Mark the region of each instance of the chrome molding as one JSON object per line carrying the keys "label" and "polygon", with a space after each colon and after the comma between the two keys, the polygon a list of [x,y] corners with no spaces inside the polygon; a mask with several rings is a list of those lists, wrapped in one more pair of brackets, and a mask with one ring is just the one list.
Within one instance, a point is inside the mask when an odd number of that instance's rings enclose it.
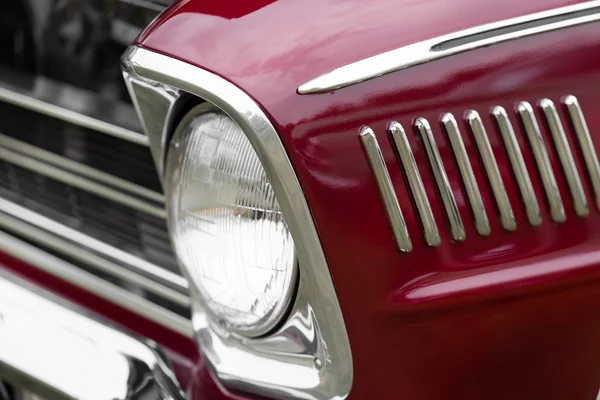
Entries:
{"label": "chrome molding", "polygon": [[562,200],[552,168],[545,144],[532,107],[528,102],[519,102],[517,108],[535,158],[538,169],[541,175],[542,181],[550,207],[551,218],[556,222],[564,222],[566,217]]}
{"label": "chrome molding", "polygon": [[522,198],[529,223],[533,226],[540,226],[543,222],[539,206],[528,171],[527,170],[517,139],[507,113],[504,108],[500,106],[493,107],[492,113],[495,118],[508,154],[509,158]]}
{"label": "chrome molding", "polygon": [[185,396],[161,351],[155,344],[138,339],[112,326],[106,321],[98,320],[73,304],[61,299],[6,272],[0,272],[0,363],[0,377],[16,386],[37,394],[41,398],[60,400],[82,399],[147,400],[184,400]]}
{"label": "chrome molding", "polygon": [[452,114],[448,113],[443,115],[441,121],[444,126],[450,141],[459,169],[471,206],[475,222],[475,226],[478,233],[483,236],[487,236],[491,233],[491,229],[485,208],[478,185],[475,178],[472,167],[461,136],[456,120]]}
{"label": "chrome molding", "polygon": [[300,95],[323,93],[352,85],[397,71],[450,56],[456,54],[520,38],[600,20],[600,1],[595,0],[487,24],[437,37],[379,54],[341,67],[329,72],[299,86],[298,91]]}
{"label": "chrome molding", "polygon": [[377,185],[386,209],[389,221],[399,250],[405,252],[410,252],[412,249],[412,245],[398,200],[396,195],[382,154],[376,138],[372,129],[364,126],[359,135],[368,160],[376,179]]}
{"label": "chrome molding", "polygon": [[[131,47],[123,57],[125,81],[151,82],[165,93],[188,93],[213,104],[229,115],[244,131],[262,163],[282,208],[295,243],[300,270],[297,293],[288,318],[276,331],[265,337],[250,339],[216,329],[200,303],[193,303],[193,322],[195,334],[207,362],[221,381],[228,386],[267,397],[317,399],[344,399],[350,391],[353,379],[353,369],[351,351],[341,311],[313,220],[301,188],[277,132],[261,109],[248,95],[228,81],[212,73],[182,61],[141,48]],[[141,112],[146,132],[157,132],[157,139],[168,129],[170,112],[164,112],[161,122],[156,118],[149,119]],[[136,91],[131,90],[132,97],[136,97]]]}
{"label": "chrome molding", "polygon": [[142,197],[157,203],[164,203],[164,195],[115,176],[90,167],[86,165],[61,156],[0,133],[0,148],[5,148],[36,160],[47,163],[65,170],[113,187],[129,193],[136,196]]}
{"label": "chrome molding", "polygon": [[105,243],[9,201],[0,198],[0,228],[8,230],[60,253],[90,265],[97,269],[136,285],[183,306],[189,306],[188,284],[186,279],[178,275]]}
{"label": "chrome molding", "polygon": [[430,164],[433,171],[434,175],[450,225],[453,239],[457,241],[463,241],[466,236],[463,225],[445,169],[440,156],[439,151],[429,124],[427,120],[423,118],[418,118],[415,122],[415,126],[421,135]]}
{"label": "chrome molding", "polygon": [[500,218],[502,226],[505,230],[510,231],[516,230],[516,223],[513,211],[494,154],[482,121],[478,113],[473,110],[469,110],[466,115],[466,119],[469,125],[473,135],[485,168],[500,214]]}
{"label": "chrome molding", "polygon": [[165,309],[131,292],[114,285],[63,260],[0,230],[0,247],[4,253],[8,254],[59,278],[108,300],[185,336],[193,337],[192,325],[189,320]]}
{"label": "chrome molding", "polygon": [[576,214],[580,217],[584,217],[588,216],[589,212],[588,204],[580,178],[562,124],[554,103],[548,99],[542,99],[539,104],[545,116],[550,131],[571,193]]}
{"label": "chrome molding", "polygon": [[[501,135],[519,190],[529,225],[539,227],[543,222],[539,203],[514,129],[508,114],[502,106],[496,106],[491,109],[491,114]],[[404,169],[423,227],[426,244],[433,247],[440,245],[440,236],[412,149],[405,131],[400,123],[392,120],[387,127]],[[480,115],[474,110],[467,110],[464,118],[471,131],[498,209],[502,228],[508,231],[516,231],[517,223],[489,138]],[[523,136],[527,136],[549,202],[552,221],[565,222],[566,214],[549,157],[533,108],[526,102],[519,102],[515,108],[515,112],[522,122]],[[491,227],[474,171],[456,120],[450,112],[442,115],[440,122],[448,137],[469,201],[475,228],[479,235],[486,236],[491,233]],[[539,105],[553,140],[571,195],[576,215],[582,218],[589,216],[588,202],[561,118],[553,102],[547,98],[540,100]],[[458,241],[466,235],[454,196],[431,127],[425,118],[417,118],[414,123],[415,130],[420,135],[450,223],[453,238]],[[600,164],[582,111],[577,99],[569,94],[561,100],[568,112],[583,155],[596,200],[597,207],[600,212]],[[370,147],[367,156],[372,168],[379,186],[385,185],[386,195],[396,195],[373,131],[369,128],[363,128],[360,135],[365,148]],[[399,203],[397,198],[383,199],[388,212]],[[385,172],[383,183],[379,183],[381,171]]]}
{"label": "chrome molding", "polygon": [[20,154],[6,148],[0,147],[0,159],[25,169],[29,170],[89,192],[116,202],[160,218],[166,218],[166,213],[163,205],[158,205],[138,198],[109,187],[82,176],[31,157],[24,154]]}
{"label": "chrome molding", "polygon": [[[142,134],[115,124],[81,112],[76,109],[81,108],[82,104],[72,104],[75,97],[85,102],[89,100],[80,96],[81,92],[75,89],[55,87],[56,85],[48,80],[37,81],[33,90],[26,90],[13,85],[8,82],[0,82],[0,100],[27,109],[70,123],[105,134],[109,135],[144,146],[148,146],[148,137]],[[64,99],[66,104],[58,103],[57,99]],[[74,98],[68,99],[69,95]],[[112,110],[116,112],[120,110]]]}
{"label": "chrome molding", "polygon": [[390,123],[388,130],[394,142],[400,158],[412,192],[423,227],[425,239],[428,245],[434,247],[439,246],[441,242],[436,222],[432,212],[420,174],[412,151],[405,132],[401,124],[395,121]]}
{"label": "chrome molding", "polygon": [[600,212],[600,164],[598,160],[597,154],[588,129],[583,112],[576,97],[572,95],[568,95],[561,102],[566,106],[571,119],[572,125],[576,134],[580,148],[582,152],[594,192],[596,203],[596,207]]}

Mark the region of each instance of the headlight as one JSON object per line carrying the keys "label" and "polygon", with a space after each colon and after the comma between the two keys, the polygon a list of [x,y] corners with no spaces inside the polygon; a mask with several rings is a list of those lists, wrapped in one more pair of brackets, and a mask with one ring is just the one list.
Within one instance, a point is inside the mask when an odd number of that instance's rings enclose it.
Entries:
{"label": "headlight", "polygon": [[295,286],[297,268],[294,244],[277,199],[257,155],[241,128],[223,112],[211,106],[203,104],[192,109],[183,119],[174,134],[167,157],[165,181],[168,191],[168,212],[170,233],[177,256],[199,296],[201,303],[214,322],[225,329],[249,336],[257,336],[267,333],[275,327],[285,313]]}

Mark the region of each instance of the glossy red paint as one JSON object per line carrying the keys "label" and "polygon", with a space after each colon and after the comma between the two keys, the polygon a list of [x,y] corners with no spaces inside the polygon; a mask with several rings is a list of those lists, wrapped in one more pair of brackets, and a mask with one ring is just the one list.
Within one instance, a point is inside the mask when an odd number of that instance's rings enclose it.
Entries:
{"label": "glossy red paint", "polygon": [[[574,3],[563,1],[449,1],[308,1],[300,2],[279,1],[234,21],[205,15],[203,2],[184,2],[147,32],[140,44],[219,73],[248,92],[264,107],[279,131],[309,202],[326,254],[347,325],[353,354],[355,375],[351,398],[468,399],[594,398],[600,383],[600,323],[597,317],[600,307],[600,222],[587,176],[583,179],[591,210],[588,219],[577,218],[553,147],[548,148],[566,208],[568,221],[560,225],[551,222],[534,159],[522,131],[517,133],[545,220],[538,230],[528,225],[501,139],[488,112],[494,104],[506,107],[514,126],[518,126],[513,109],[517,101],[526,100],[534,104],[544,96],[558,104],[562,95],[575,94],[580,100],[596,142],[600,142],[600,69],[600,24],[596,23],[501,44],[419,66],[328,94],[312,96],[297,96],[296,88],[309,79],[358,59],[442,34],[480,24]],[[483,239],[476,234],[464,191],[448,142],[439,125],[439,117],[449,111],[460,119],[467,108],[482,114],[519,225],[515,234],[502,231],[481,162],[475,157],[474,169],[492,225],[492,236]],[[420,225],[401,169],[384,129],[391,119],[400,121],[410,133],[410,138],[444,243],[437,249],[427,248],[420,234]],[[397,252],[377,189],[358,140],[358,131],[366,124],[375,130],[405,215],[415,249],[410,255]],[[410,125],[419,116],[430,120],[468,234],[465,243],[452,243],[438,193],[420,141]],[[473,141],[463,121],[459,122],[469,153],[476,154]],[[575,153],[580,174],[585,171],[580,154]],[[551,143],[547,130],[542,126],[547,145]],[[574,149],[573,132],[566,127]]]}
{"label": "glossy red paint", "polygon": [[[513,111],[516,101],[536,102],[546,96],[558,104],[562,95],[573,94],[579,98],[596,143],[600,143],[600,23],[595,23],[492,46],[395,73],[365,83],[322,95],[298,96],[297,86],[334,68],[368,56],[456,30],[573,3],[578,1],[483,1],[333,0],[216,2],[188,0],[176,4],[141,35],[139,44],[216,72],[243,88],[264,108],[281,135],[313,213],[343,311],[352,347],[355,375],[351,399],[394,398],[421,399],[593,399],[600,383],[600,244],[600,218],[580,154],[574,153],[590,205],[590,217],[577,219],[556,154],[546,128],[542,126],[567,213],[565,224],[551,223],[540,180],[528,143],[520,130],[517,134],[542,209],[543,225],[533,230],[527,223],[501,139],[488,112],[493,105],[503,105],[509,112],[515,128],[518,124]],[[475,232],[466,197],[447,139],[438,125],[441,114],[451,112],[459,119],[467,109],[476,109],[484,120],[518,222],[517,232],[507,233],[500,228],[495,205],[480,161],[473,164],[492,226],[492,236],[482,239]],[[192,398],[235,398],[213,380],[190,339],[183,337],[3,254],[0,263],[36,282],[164,345],[176,361],[178,375]],[[392,118],[406,127],[442,236],[442,245],[434,250],[426,246],[420,233],[420,224],[399,163],[384,128]],[[358,139],[358,131],[366,124],[375,130],[405,215],[414,246],[412,254],[397,252],[378,192]],[[446,220],[422,144],[410,124],[418,117],[429,118],[468,234],[465,243],[451,243]],[[477,153],[463,120],[459,122],[468,151]],[[573,131],[565,125],[574,149]]]}
{"label": "glossy red paint", "polygon": [[[600,142],[600,39],[598,23],[566,29],[480,49],[399,72],[324,95],[298,96],[295,88],[310,79],[352,61],[418,41],[484,23],[575,3],[571,1],[371,1],[310,0],[301,2],[279,1],[235,20],[205,14],[203,1],[182,2],[144,34],[139,44],[219,73],[245,90],[261,104],[277,127],[306,195],[322,241],[345,318],[352,347],[355,376],[351,398],[468,399],[594,398],[600,383],[600,322],[597,317],[600,307],[600,221],[587,175],[582,174],[591,212],[587,219],[576,218],[566,183],[546,127],[542,127],[568,217],[564,224],[552,224],[534,159],[522,131],[516,129],[545,223],[537,230],[528,225],[503,145],[489,112],[493,105],[505,106],[516,128],[515,103],[524,99],[533,104],[547,96],[558,105],[565,94],[578,96],[596,142]],[[483,117],[519,226],[514,234],[502,231],[481,161],[474,155],[474,167],[492,227],[492,235],[485,239],[476,234],[466,197],[448,142],[440,128],[439,117],[450,111],[460,120],[467,109],[476,109]],[[442,237],[443,244],[434,250],[425,245],[408,187],[385,130],[388,121],[397,120],[407,128]],[[412,254],[397,252],[378,192],[358,139],[358,132],[365,124],[375,129],[414,242]],[[410,124],[419,116],[430,120],[468,234],[465,243],[453,243],[422,144]],[[459,124],[469,153],[477,153],[463,120]],[[577,166],[584,173],[581,155],[576,152]],[[565,125],[574,149],[573,131]],[[236,2],[222,2],[224,10]]]}

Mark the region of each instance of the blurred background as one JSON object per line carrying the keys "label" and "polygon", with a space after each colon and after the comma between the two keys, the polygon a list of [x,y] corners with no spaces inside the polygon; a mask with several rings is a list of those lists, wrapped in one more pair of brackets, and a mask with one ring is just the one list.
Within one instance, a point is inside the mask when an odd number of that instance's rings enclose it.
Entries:
{"label": "blurred background", "polygon": [[[165,221],[164,196],[145,136],[130,99],[120,70],[120,57],[143,28],[172,2],[168,0],[4,0],[0,5],[0,229],[77,266],[184,316],[189,315],[187,291],[171,249]],[[129,270],[153,280],[145,285],[132,284]],[[154,281],[165,284],[174,294],[157,292]]]}

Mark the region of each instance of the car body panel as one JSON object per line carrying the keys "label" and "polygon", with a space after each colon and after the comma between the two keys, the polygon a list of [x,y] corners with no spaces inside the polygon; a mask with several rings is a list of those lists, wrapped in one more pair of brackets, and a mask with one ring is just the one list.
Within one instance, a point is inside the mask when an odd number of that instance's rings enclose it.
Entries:
{"label": "car body panel", "polygon": [[[462,29],[580,2],[560,0],[524,2],[520,1],[348,1],[336,0],[216,2],[187,0],[178,3],[161,15],[138,39],[139,45],[217,73],[243,89],[261,105],[278,131],[304,191],[328,261],[350,339],[355,377],[350,398],[465,399],[595,398],[600,382],[600,297],[600,223],[593,192],[581,153],[573,153],[591,211],[587,218],[577,218],[548,128],[542,128],[568,219],[562,224],[552,222],[535,160],[523,131],[516,130],[544,221],[538,229],[529,226],[502,140],[489,113],[496,104],[506,108],[515,127],[519,124],[514,110],[517,102],[528,101],[536,107],[539,100],[547,97],[560,107],[561,98],[569,93],[578,97],[597,148],[600,141],[600,68],[600,23],[590,23],[490,46],[428,63],[325,94],[300,96],[296,91],[300,85],[324,73],[360,59]],[[216,383],[195,349],[192,339],[181,337],[6,256],[1,262],[20,273],[173,350],[173,360],[183,355],[178,376],[193,398],[237,398]],[[441,235],[440,247],[428,247],[420,233],[421,225],[401,166],[385,128],[392,119],[402,123],[407,131]],[[357,134],[366,124],[374,130],[414,243],[412,253],[401,253],[397,249],[376,184]],[[484,121],[518,223],[515,233],[502,230],[479,153],[463,119],[466,110],[477,110]],[[490,220],[492,234],[484,238],[476,233],[466,195],[448,140],[440,126],[441,114],[451,112],[458,120]],[[429,119],[467,233],[465,242],[453,243],[423,144],[412,125],[419,116]],[[572,149],[578,149],[564,109],[560,109]]]}
{"label": "car body panel", "polygon": [[[203,13],[203,3],[191,1],[173,8],[139,38],[141,45],[216,72],[240,86],[263,106],[281,135],[315,218],[347,325],[354,358],[355,380],[350,398],[400,398],[423,399],[452,398],[593,398],[600,382],[600,347],[594,339],[600,328],[594,317],[599,310],[598,288],[599,215],[582,156],[575,151],[575,159],[590,207],[589,218],[577,218],[548,128],[542,128],[568,220],[562,224],[552,222],[537,168],[525,134],[517,128],[517,135],[542,213],[542,227],[529,226],[505,149],[490,113],[492,106],[503,105],[515,127],[519,124],[514,110],[517,102],[527,101],[535,106],[543,97],[555,101],[574,149],[575,139],[560,101],[568,93],[578,97],[595,142],[599,142],[598,93],[600,86],[598,23],[591,23],[490,46],[414,67],[322,95],[297,95],[296,88],[314,77],[363,58],[469,27],[576,3],[563,1],[542,2],[442,1],[410,2],[276,2],[236,19]],[[378,190],[357,134],[366,124],[374,130],[413,239],[413,251],[405,254],[397,250]],[[407,131],[443,242],[438,248],[428,247],[420,233],[420,222],[401,166],[385,128],[392,119],[402,123]],[[501,227],[485,171],[462,116],[469,109],[478,111],[484,122],[516,217],[517,231],[507,233]],[[476,233],[465,191],[449,143],[440,125],[441,114],[451,112],[458,120],[490,220],[492,234],[485,238]],[[466,241],[454,244],[423,145],[412,125],[418,116],[429,119],[466,229]]]}

